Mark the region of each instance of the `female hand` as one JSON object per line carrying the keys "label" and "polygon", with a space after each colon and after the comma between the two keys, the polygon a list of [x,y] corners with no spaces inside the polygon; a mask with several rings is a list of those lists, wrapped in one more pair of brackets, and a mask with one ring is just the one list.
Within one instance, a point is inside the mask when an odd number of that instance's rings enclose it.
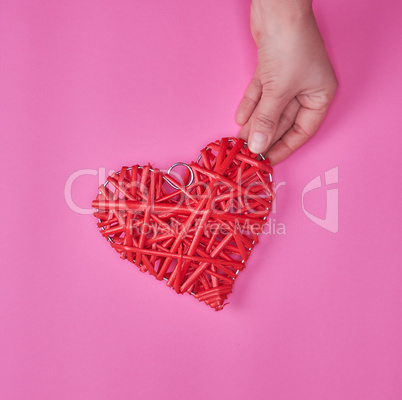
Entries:
{"label": "female hand", "polygon": [[316,23],[311,6],[311,0],[253,0],[251,7],[251,30],[258,49],[258,65],[254,75],[237,110],[236,121],[242,128],[238,136],[246,140],[252,152],[266,154],[273,164],[280,162],[303,144],[314,135],[324,118],[337,89],[337,80]]}

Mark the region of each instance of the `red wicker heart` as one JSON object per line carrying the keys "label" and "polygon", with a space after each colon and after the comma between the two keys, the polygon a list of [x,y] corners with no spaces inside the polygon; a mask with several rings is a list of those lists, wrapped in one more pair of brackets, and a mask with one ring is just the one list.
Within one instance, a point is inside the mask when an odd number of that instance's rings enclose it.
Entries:
{"label": "red wicker heart", "polygon": [[190,164],[178,163],[188,167],[183,179],[174,179],[170,173],[172,168],[166,173],[149,166],[123,167],[119,172],[112,174],[100,188],[96,199],[93,203],[100,233],[110,241],[111,245],[123,258],[134,263],[143,272],[147,271],[159,280],[163,279],[178,293],[189,293],[216,310],[222,309],[238,274],[243,269],[270,212],[274,196],[272,178],[272,168],[268,160],[251,153],[242,139],[226,138],[210,144],[200,152],[198,160]]}

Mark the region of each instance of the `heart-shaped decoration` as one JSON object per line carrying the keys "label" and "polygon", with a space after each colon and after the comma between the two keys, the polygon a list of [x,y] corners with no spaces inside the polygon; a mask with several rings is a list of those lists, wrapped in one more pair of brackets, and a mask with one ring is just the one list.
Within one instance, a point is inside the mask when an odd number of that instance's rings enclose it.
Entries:
{"label": "heart-shaped decoration", "polygon": [[[123,167],[119,172],[112,174],[100,188],[96,200],[92,203],[101,233],[121,257],[137,265],[142,272],[148,272],[159,280],[163,280],[179,294],[187,292],[216,310],[222,309],[240,271],[244,269],[252,249],[258,242],[258,237],[271,210],[274,195],[270,162],[262,157],[251,153],[243,139],[225,138],[211,143],[200,152],[197,162],[175,164],[166,172],[147,166]],[[172,168],[178,165],[186,166],[186,172],[182,179],[172,177]]]}

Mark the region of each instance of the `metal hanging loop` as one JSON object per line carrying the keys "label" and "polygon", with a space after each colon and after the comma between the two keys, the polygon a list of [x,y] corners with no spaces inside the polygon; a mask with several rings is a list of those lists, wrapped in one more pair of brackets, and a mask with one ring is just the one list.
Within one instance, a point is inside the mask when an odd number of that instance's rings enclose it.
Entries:
{"label": "metal hanging loop", "polygon": [[[187,168],[190,172],[190,181],[184,186],[186,187],[190,186],[193,183],[194,179],[194,173],[191,167],[187,164],[183,162],[176,162],[178,163],[174,163],[169,169],[167,173],[169,176],[174,167],[183,166]],[[180,189],[179,187],[175,185],[165,178],[164,178],[169,185],[176,189]]]}

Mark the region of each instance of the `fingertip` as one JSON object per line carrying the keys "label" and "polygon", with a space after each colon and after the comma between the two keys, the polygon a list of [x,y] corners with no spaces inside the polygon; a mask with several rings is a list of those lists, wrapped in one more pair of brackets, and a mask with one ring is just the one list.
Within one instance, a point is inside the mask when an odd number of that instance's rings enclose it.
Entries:
{"label": "fingertip", "polygon": [[270,140],[267,134],[257,131],[251,133],[249,139],[248,146],[251,152],[257,154],[261,154],[265,152],[268,149]]}
{"label": "fingertip", "polygon": [[236,114],[235,119],[236,123],[240,126],[244,126],[247,121],[247,119],[244,113],[240,111],[239,110]]}
{"label": "fingertip", "polygon": [[235,119],[238,125],[243,126],[246,124],[253,112],[255,108],[255,105],[247,99],[244,98],[240,104],[237,110],[236,114]]}
{"label": "fingertip", "polygon": [[275,156],[275,152],[273,153],[268,152],[266,155],[266,158],[271,162],[269,163],[273,166],[281,162],[284,158],[281,158],[276,155]]}

